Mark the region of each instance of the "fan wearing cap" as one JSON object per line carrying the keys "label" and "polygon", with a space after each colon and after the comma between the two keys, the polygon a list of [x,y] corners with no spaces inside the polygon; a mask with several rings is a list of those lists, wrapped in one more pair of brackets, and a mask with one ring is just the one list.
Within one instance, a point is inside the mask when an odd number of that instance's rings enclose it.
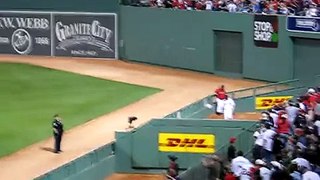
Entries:
{"label": "fan wearing cap", "polygon": [[265,159],[268,164],[273,160],[272,150],[273,148],[273,139],[276,133],[272,128],[271,130],[271,126],[268,124],[265,125],[266,129],[266,130],[263,134],[263,154]]}
{"label": "fan wearing cap", "polygon": [[320,180],[320,176],[316,173],[311,171],[311,167],[309,161],[305,160],[307,159],[301,158],[297,158],[293,160],[292,163],[296,163],[298,165],[298,169],[302,174],[302,179],[305,180]]}
{"label": "fan wearing cap", "polygon": [[261,115],[260,122],[264,124],[267,123],[271,123],[272,125],[273,126],[274,126],[274,122],[272,117],[271,116],[269,112],[265,111],[264,111],[260,113],[262,114]]}
{"label": "fan wearing cap", "polygon": [[271,172],[272,170],[271,178],[269,179],[276,180],[290,180],[291,178],[288,172],[286,171],[284,166],[280,163],[276,161],[271,161]]}
{"label": "fan wearing cap", "polygon": [[309,102],[308,111],[309,119],[311,122],[314,118],[314,109],[317,103],[317,96],[316,92],[313,88],[309,88],[307,94],[307,101]]}
{"label": "fan wearing cap", "polygon": [[288,120],[290,124],[291,129],[290,129],[292,133],[293,131],[294,126],[294,121],[299,112],[300,109],[299,109],[298,105],[291,100],[288,101],[288,105],[285,109],[286,113],[288,116]]}
{"label": "fan wearing cap", "polygon": [[304,110],[300,109],[298,112],[298,114],[294,120],[294,122],[293,123],[295,128],[305,128],[307,124],[306,113]]}
{"label": "fan wearing cap", "polygon": [[231,163],[231,169],[235,176],[241,180],[250,180],[251,178],[251,171],[250,171],[253,167],[253,165],[247,158],[243,157],[243,152],[238,150],[237,157],[232,160]]}
{"label": "fan wearing cap", "polygon": [[177,162],[176,161],[178,158],[177,157],[173,155],[169,155],[168,157],[170,161],[169,163],[168,174],[170,176],[173,178],[177,178],[179,169],[179,166]]}
{"label": "fan wearing cap", "polygon": [[257,159],[255,162],[255,167],[256,171],[254,172],[254,176],[258,178],[254,178],[254,179],[269,180],[270,180],[271,172],[271,170],[267,168],[267,164],[262,160],[261,159]]}
{"label": "fan wearing cap", "polygon": [[282,142],[285,144],[286,144],[288,136],[290,132],[290,124],[287,118],[288,118],[288,117],[285,111],[281,111],[280,113],[279,111],[279,117],[277,123],[277,132],[279,135],[283,140]]}
{"label": "fan wearing cap", "polygon": [[288,169],[289,169],[290,177],[291,175],[292,180],[302,180],[302,174],[298,171],[298,167],[297,163],[293,162],[292,162]]}
{"label": "fan wearing cap", "polygon": [[236,147],[234,145],[235,141],[236,143],[236,139],[235,137],[231,137],[229,140],[229,144],[228,151],[227,153],[229,162],[236,157]]}
{"label": "fan wearing cap", "polygon": [[263,140],[263,133],[264,133],[266,129],[265,130],[265,125],[263,124],[258,124],[257,126],[257,130],[254,132],[253,137],[255,138],[255,142],[254,147],[252,153],[254,160],[259,159],[260,159],[262,154]]}
{"label": "fan wearing cap", "polygon": [[214,94],[217,105],[216,108],[216,114],[218,115],[222,115],[224,111],[224,102],[226,98],[226,93],[224,85],[221,85],[220,87],[215,90],[215,94]]}

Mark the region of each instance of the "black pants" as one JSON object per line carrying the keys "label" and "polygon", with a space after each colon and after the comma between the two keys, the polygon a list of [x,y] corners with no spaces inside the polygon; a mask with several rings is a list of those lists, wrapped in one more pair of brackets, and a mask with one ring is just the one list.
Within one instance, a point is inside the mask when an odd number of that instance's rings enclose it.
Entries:
{"label": "black pants", "polygon": [[55,145],[54,143],[55,152],[61,151],[61,145],[62,133],[54,133]]}
{"label": "black pants", "polygon": [[252,152],[253,154],[254,161],[255,160],[263,158],[262,157],[262,146],[256,145],[255,145]]}

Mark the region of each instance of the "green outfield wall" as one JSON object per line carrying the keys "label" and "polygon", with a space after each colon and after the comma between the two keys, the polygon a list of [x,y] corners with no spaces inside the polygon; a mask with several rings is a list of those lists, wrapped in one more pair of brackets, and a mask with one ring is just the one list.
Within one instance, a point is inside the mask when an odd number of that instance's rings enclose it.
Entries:
{"label": "green outfield wall", "polygon": [[[231,136],[236,136],[249,129],[256,124],[256,122],[250,121],[223,121],[216,120],[216,121],[201,119],[189,119],[154,119],[136,131],[126,132],[116,132],[116,146],[115,150],[116,154],[115,161],[115,172],[126,173],[136,172],[136,169],[166,169],[168,166],[168,155],[176,155],[179,159],[178,161],[181,168],[186,169],[199,163],[199,161],[205,153],[191,153],[171,151],[165,152],[159,150],[159,133],[168,133],[173,134],[177,133],[190,134],[213,134],[215,137],[215,147],[217,151],[226,145]],[[248,136],[240,142],[239,148],[246,152],[250,149],[253,142],[252,132],[250,131]]]}
{"label": "green outfield wall", "polygon": [[8,11],[17,10],[24,10],[45,11],[70,11],[93,12],[117,12],[119,9],[119,1],[117,0],[62,0],[12,0],[10,1],[6,1],[2,3],[0,3],[0,10],[10,10]]}
{"label": "green outfield wall", "polygon": [[278,48],[267,48],[255,47],[253,39],[253,15],[247,14],[217,12],[199,11],[185,11],[168,9],[146,8],[140,7],[120,6],[120,23],[119,27],[120,35],[119,41],[120,51],[120,58],[125,59],[148,63],[194,70],[223,75],[232,75],[260,80],[273,81],[279,81],[296,78],[304,79],[319,73],[318,68],[320,64],[318,60],[318,53],[320,50],[320,34],[296,33],[286,31],[286,17],[279,15],[279,39]]}

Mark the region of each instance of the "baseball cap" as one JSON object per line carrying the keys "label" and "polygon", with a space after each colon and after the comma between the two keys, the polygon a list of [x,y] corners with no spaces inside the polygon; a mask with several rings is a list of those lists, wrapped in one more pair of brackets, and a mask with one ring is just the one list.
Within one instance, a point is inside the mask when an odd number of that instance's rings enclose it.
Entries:
{"label": "baseball cap", "polygon": [[263,160],[259,159],[258,158],[255,162],[256,165],[266,165],[266,164]]}
{"label": "baseball cap", "polygon": [[230,143],[235,143],[236,142],[236,138],[235,137],[231,137],[229,140]]}
{"label": "baseball cap", "polygon": [[279,169],[283,169],[283,165],[276,161],[271,161],[270,164],[274,167]]}
{"label": "baseball cap", "polygon": [[309,170],[311,170],[311,167],[309,161],[303,158],[297,158],[293,160],[292,159],[291,163],[295,163],[299,166],[307,168]]}

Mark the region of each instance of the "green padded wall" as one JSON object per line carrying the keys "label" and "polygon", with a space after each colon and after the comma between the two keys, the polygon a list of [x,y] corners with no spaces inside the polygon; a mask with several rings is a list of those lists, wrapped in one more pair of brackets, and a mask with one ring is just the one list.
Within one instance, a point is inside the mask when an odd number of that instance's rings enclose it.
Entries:
{"label": "green padded wall", "polygon": [[[116,132],[116,161],[115,172],[132,172],[134,168],[139,169],[163,169],[167,168],[168,162],[167,154],[175,154],[179,159],[179,163],[180,167],[185,169],[198,163],[203,154],[195,153],[174,153],[160,152],[158,149],[158,132],[179,133],[214,134],[216,139],[216,148],[217,150],[225,145],[230,137],[238,135],[246,129],[255,124],[255,122],[249,121],[218,121],[195,119],[155,119],[144,126],[133,132]],[[251,139],[246,138],[247,144]]]}
{"label": "green padded wall", "polygon": [[243,63],[242,55],[243,49],[243,40],[242,33],[236,32],[218,31],[214,31],[215,43],[214,41],[215,47],[214,51],[213,51],[215,55],[215,70],[218,71],[233,73],[239,74],[241,75],[243,71],[242,65]]}
{"label": "green padded wall", "polygon": [[119,9],[119,1],[117,0],[9,0],[11,1],[7,1],[0,3],[0,10],[25,10],[46,11],[70,11],[97,12],[117,12]]}
{"label": "green padded wall", "polygon": [[[303,79],[304,80],[308,79],[308,77],[313,76],[320,74],[320,63],[319,58],[320,60],[320,53],[319,55],[320,49],[320,40],[311,39],[303,38],[293,38],[294,46],[294,63],[295,61],[294,74],[295,78]],[[313,82],[313,79],[309,79],[312,80]]]}
{"label": "green padded wall", "polygon": [[213,31],[241,32],[243,37],[243,50],[242,55],[243,63],[242,76],[247,78],[270,81],[279,81],[293,79],[294,75],[294,44],[290,37],[299,37],[320,39],[320,34],[294,33],[286,31],[286,20],[284,16],[279,16],[279,43],[278,48],[263,48],[255,46],[253,40],[253,15],[247,14],[199,11],[185,11],[168,9],[146,8],[138,7],[120,6],[120,39],[120,58],[149,63],[195,70],[212,73],[221,74],[221,72],[216,71],[214,60],[215,60],[214,46],[215,38]]}

